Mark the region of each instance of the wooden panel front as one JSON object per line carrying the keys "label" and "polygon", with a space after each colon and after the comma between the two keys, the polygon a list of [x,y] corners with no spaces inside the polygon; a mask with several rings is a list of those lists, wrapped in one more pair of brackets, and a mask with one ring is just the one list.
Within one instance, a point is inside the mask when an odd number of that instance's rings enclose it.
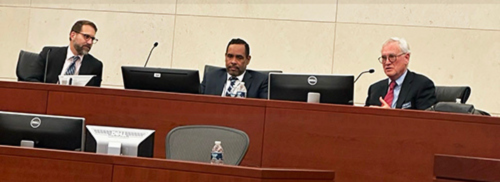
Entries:
{"label": "wooden panel front", "polygon": [[[198,172],[178,170],[176,169],[159,169],[144,167],[139,167],[125,166],[115,165],[114,170],[113,182],[162,182],[166,181],[181,182],[250,182],[331,182],[334,180],[316,179],[306,179],[303,177],[299,177],[298,179],[294,179],[289,177],[283,179],[275,178],[252,177],[246,176],[240,176],[232,174],[227,174],[213,173],[202,171]],[[252,171],[252,169],[247,169],[248,171]],[[311,174],[315,174],[312,171]],[[220,172],[225,172],[223,171],[217,171]],[[226,170],[231,170],[230,168]],[[285,173],[287,171],[282,171]]]}
{"label": "wooden panel front", "polygon": [[21,112],[43,114],[46,112],[46,108],[48,92],[43,90],[20,89],[16,88],[10,88],[0,87],[0,111],[4,111]]}
{"label": "wooden panel front", "polygon": [[482,181],[487,182],[500,181],[500,159],[477,158],[473,157],[460,156],[436,155],[434,163],[434,173],[436,178],[453,179],[457,179],[467,181]]}
{"label": "wooden panel front", "polygon": [[[86,124],[137,128],[156,129],[155,140],[155,148],[154,157],[159,158],[165,158],[165,139],[169,131],[175,127],[183,125],[195,125],[199,124],[225,126],[239,129],[247,133],[250,138],[250,145],[248,151],[240,165],[258,167],[261,165],[261,159],[265,112],[265,107],[252,104],[254,102],[261,102],[249,100],[245,102],[251,102],[250,106],[236,101],[245,101],[240,99],[228,98],[218,98],[203,96],[185,95],[179,94],[177,101],[173,98],[162,98],[163,94],[159,94],[159,97],[150,97],[142,92],[136,93],[145,95],[145,97],[137,96],[128,96],[136,91],[115,90],[116,94],[77,93],[65,92],[50,92],[49,97],[48,110],[48,114],[77,116],[86,118]],[[222,100],[224,103],[214,102],[209,100]],[[202,99],[209,99],[207,102]],[[196,101],[197,98],[202,101]],[[189,98],[183,100],[184,97]]]}
{"label": "wooden panel front", "polygon": [[435,179],[434,182],[472,182],[474,181],[470,181],[456,180],[442,179],[441,179]]}
{"label": "wooden panel front", "polygon": [[113,182],[162,182],[166,181],[193,182],[201,182],[199,181],[208,182],[260,182],[260,179],[256,179],[239,177],[223,175],[219,175],[207,173],[199,173],[183,171],[168,170],[137,167],[123,166],[115,166],[114,171]]}
{"label": "wooden panel front", "polygon": [[[343,106],[321,106],[317,104],[275,104],[277,107],[267,106],[262,165],[266,167],[302,168],[317,169],[330,169],[336,171],[336,182],[347,182],[382,181],[433,182],[433,158],[435,153],[456,154],[489,157],[500,157],[500,118],[489,118],[481,117],[412,111],[392,110]],[[488,122],[473,122],[474,119]]]}
{"label": "wooden panel front", "polygon": [[1,163],[0,168],[0,181],[11,181],[34,182],[44,181],[57,182],[111,182],[112,172],[112,164],[101,164],[60,160],[29,157],[24,157],[8,155],[0,155],[0,159]]}

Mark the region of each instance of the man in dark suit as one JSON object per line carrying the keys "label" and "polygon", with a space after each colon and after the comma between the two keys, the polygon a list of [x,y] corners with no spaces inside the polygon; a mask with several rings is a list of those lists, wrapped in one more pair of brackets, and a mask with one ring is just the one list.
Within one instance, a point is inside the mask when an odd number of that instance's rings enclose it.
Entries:
{"label": "man in dark suit", "polygon": [[[54,83],[58,83],[58,75],[97,75],[91,79],[87,85],[92,86],[101,86],[103,64],[97,59],[91,55],[88,54],[93,44],[97,42],[95,36],[97,29],[96,25],[92,22],[85,20],[80,20],[74,24],[69,35],[69,39],[70,41],[69,46],[61,47],[44,47],[40,53],[37,61],[32,63],[31,65],[33,72],[32,76],[28,77],[27,81]],[[45,71],[46,62],[48,64],[46,68],[46,74]]]}
{"label": "man in dark suit", "polygon": [[249,45],[244,40],[240,39],[232,39],[227,46],[225,56],[225,60],[226,68],[218,69],[205,74],[202,82],[200,85],[200,93],[204,94],[226,96],[232,96],[228,93],[232,90],[231,85],[238,85],[238,82],[243,82],[247,90],[246,97],[253,98],[262,98],[267,99],[268,91],[268,76],[259,72],[245,69],[251,60]]}
{"label": "man in dark suit", "polygon": [[407,67],[409,63],[410,51],[408,44],[404,39],[396,38],[392,38],[384,43],[379,60],[382,64],[384,71],[388,78],[375,83],[370,86],[368,92],[368,96],[365,103],[366,106],[379,106],[385,108],[392,108],[415,109],[423,110],[428,108],[436,103],[435,88],[434,83],[428,78],[422,75],[409,71]]}

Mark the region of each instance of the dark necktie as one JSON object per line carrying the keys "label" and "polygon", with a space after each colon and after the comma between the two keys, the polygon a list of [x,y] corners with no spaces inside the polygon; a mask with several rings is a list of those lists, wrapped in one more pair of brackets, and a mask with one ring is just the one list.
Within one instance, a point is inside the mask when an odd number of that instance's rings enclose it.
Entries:
{"label": "dark necktie", "polygon": [[225,95],[227,96],[231,96],[231,91],[232,91],[235,84],[235,82],[239,79],[236,77],[231,77],[229,78],[230,84],[227,88],[226,93]]}
{"label": "dark necktie", "polygon": [[73,61],[68,68],[65,74],[66,75],[74,75],[76,68],[75,64],[77,60],[78,62],[79,58],[78,56],[74,56],[70,58],[73,60]]}
{"label": "dark necktie", "polygon": [[385,97],[384,96],[384,100],[392,109],[392,104],[394,97],[394,89],[396,85],[396,82],[395,81],[391,81],[390,86],[389,84],[389,89]]}

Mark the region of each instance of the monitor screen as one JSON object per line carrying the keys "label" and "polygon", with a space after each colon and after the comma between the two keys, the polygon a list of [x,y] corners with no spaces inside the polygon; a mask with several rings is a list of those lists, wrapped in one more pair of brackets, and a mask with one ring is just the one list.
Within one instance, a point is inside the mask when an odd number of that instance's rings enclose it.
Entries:
{"label": "monitor screen", "polygon": [[86,152],[93,152],[105,154],[124,155],[130,156],[153,157],[154,141],[154,130],[142,129],[126,128],[118,127],[100,126],[86,125],[87,131],[85,149]]}
{"label": "monitor screen", "polygon": [[141,90],[164,91],[168,92],[191,93],[199,93],[200,79],[198,70],[173,69],[167,68],[152,68],[138,67],[122,66],[122,73],[124,85],[125,89],[137,89]]}
{"label": "monitor screen", "polygon": [[0,112],[0,144],[4,145],[21,146],[25,146],[39,148],[58,149],[63,150],[82,151],[84,146],[84,118],[35,114],[8,112]]}
{"label": "monitor screen", "polygon": [[320,103],[342,104],[349,105],[353,105],[354,79],[354,75],[322,75],[300,74],[271,73],[269,76],[268,90],[269,99],[274,100],[307,101],[308,93],[311,92],[315,92],[320,93]]}

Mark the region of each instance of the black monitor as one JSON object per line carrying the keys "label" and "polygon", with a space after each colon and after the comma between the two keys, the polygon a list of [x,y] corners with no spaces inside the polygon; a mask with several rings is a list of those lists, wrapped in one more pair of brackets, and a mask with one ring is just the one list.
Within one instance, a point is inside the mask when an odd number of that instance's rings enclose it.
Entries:
{"label": "black monitor", "polygon": [[175,69],[167,68],[152,68],[140,67],[122,66],[122,73],[124,85],[125,89],[137,89],[141,90],[164,91],[168,92],[191,93],[199,93],[200,79],[198,70]]}
{"label": "black monitor", "polygon": [[87,125],[87,130],[85,150],[87,152],[94,152],[103,154],[118,155],[136,156],[145,157],[153,157],[154,149],[154,138],[155,130],[144,129],[126,128],[119,127],[101,126]]}
{"label": "black monitor", "polygon": [[320,93],[320,103],[342,104],[349,105],[353,105],[354,79],[354,75],[322,75],[300,74],[271,73],[269,76],[269,82],[268,91],[269,99],[274,100],[307,101],[308,93],[311,92],[316,92]]}
{"label": "black monitor", "polygon": [[84,143],[84,118],[35,114],[8,112],[4,112],[0,111],[0,144],[3,145],[22,146],[40,148],[67,150],[76,151],[83,151]]}

